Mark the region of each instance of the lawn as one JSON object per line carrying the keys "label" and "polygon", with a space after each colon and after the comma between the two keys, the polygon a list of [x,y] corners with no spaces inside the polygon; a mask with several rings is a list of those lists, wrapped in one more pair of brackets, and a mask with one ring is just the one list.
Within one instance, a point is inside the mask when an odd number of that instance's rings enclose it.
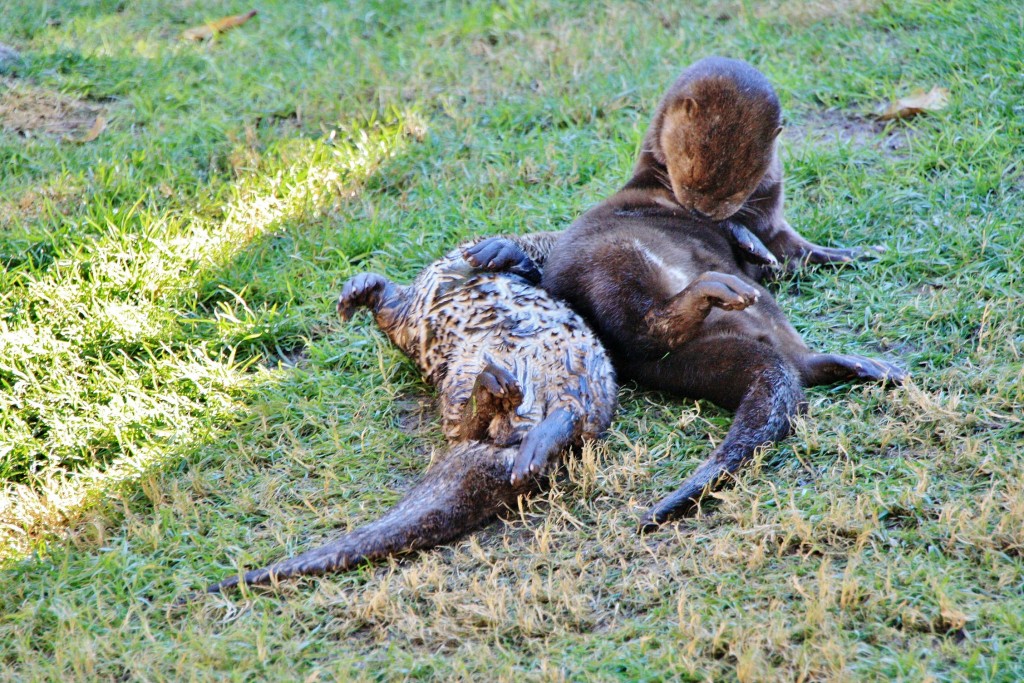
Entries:
{"label": "lawn", "polygon": [[[607,2],[302,2],[1,0],[0,69],[0,680],[802,680],[1015,681],[1024,678],[1024,378],[1020,267],[1024,258],[1024,7],[1015,0]],[[424,265],[470,235],[559,229],[624,183],[658,97],[682,67],[707,53],[747,58],[773,81],[784,106],[788,218],[806,237],[830,245],[887,247],[884,253],[845,268],[808,268],[773,285],[783,309],[814,348],[883,356],[911,370],[913,381],[900,389],[849,385],[809,390],[810,413],[700,515],[641,539],[635,532],[639,515],[701,461],[731,423],[728,411],[627,386],[609,438],[574,461],[551,493],[452,546],[330,577],[205,598],[178,609],[173,600],[213,580],[292,554],[383,511],[414,481],[443,442],[429,388],[365,315],[343,325],[333,315],[333,301],[348,276],[372,269],[406,282]],[[949,107],[904,121],[879,122],[871,116],[883,103],[935,85],[950,89]],[[185,41],[184,30],[255,7],[256,18],[208,42]]]}

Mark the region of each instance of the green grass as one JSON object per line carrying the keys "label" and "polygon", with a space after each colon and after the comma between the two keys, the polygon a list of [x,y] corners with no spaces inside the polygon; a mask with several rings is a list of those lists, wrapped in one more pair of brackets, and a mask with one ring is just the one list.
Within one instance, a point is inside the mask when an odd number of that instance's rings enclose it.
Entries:
{"label": "green grass", "polygon": [[[249,7],[235,3],[0,0],[0,41],[20,50],[22,61],[0,67],[0,103],[11,90],[100,110],[110,123],[96,141],[0,130],[0,650],[0,680],[289,680],[461,678],[475,680],[1018,680],[1024,677],[1024,378],[1020,305],[1024,176],[1024,14],[1016,1],[713,3],[657,5],[610,1],[593,8],[571,2],[262,2],[255,20],[205,45],[182,42],[183,29]],[[878,259],[841,270],[817,269],[779,283],[779,303],[815,348],[885,355],[912,370],[914,383],[902,389],[839,386],[810,391],[811,413],[706,514],[642,540],[635,535],[637,515],[687,473],[723,435],[732,416],[711,406],[626,388],[613,433],[529,509],[449,547],[335,576],[170,608],[174,598],[243,567],[260,566],[382,512],[418,476],[443,440],[416,369],[363,317],[341,326],[330,309],[344,279],[369,268],[406,281],[425,264],[470,235],[558,229],[624,182],[658,95],[682,66],[710,52],[747,58],[769,75],[784,102],[789,220],[810,238],[827,244],[888,246]],[[951,105],[940,113],[882,127],[859,118],[881,102],[933,84],[951,89]]]}

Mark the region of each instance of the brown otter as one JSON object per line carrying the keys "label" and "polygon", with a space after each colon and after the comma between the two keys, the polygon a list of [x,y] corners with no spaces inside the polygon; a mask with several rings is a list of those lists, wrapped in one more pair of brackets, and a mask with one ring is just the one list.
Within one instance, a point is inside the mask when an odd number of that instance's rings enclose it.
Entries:
{"label": "brown otter", "polygon": [[778,99],[764,75],[742,61],[711,57],[695,63],[681,74],[657,107],[632,177],[620,192],[583,215],[560,236],[546,262],[543,287],[569,302],[596,330],[612,357],[619,375],[651,387],[694,398],[706,398],[738,413],[724,441],[680,487],[645,515],[641,529],[648,530],[683,513],[699,501],[705,491],[750,458],[758,447],[784,438],[790,431],[790,418],[804,406],[802,387],[850,380],[902,382],[906,372],[886,362],[852,355],[824,354],[811,351],[783,315],[770,293],[756,283],[776,260],[824,263],[851,260],[857,251],[815,246],[792,229],[782,216],[782,172],[774,144],[782,126]]}
{"label": "brown otter", "polygon": [[268,584],[280,579],[346,569],[362,562],[444,543],[475,527],[516,502],[518,496],[538,489],[544,483],[544,474],[568,448],[597,437],[608,427],[615,408],[617,388],[612,367],[598,340],[578,315],[536,286],[541,274],[529,251],[540,261],[555,238],[541,235],[530,240],[523,250],[511,241],[463,246],[426,268],[410,286],[399,286],[378,274],[361,274],[346,282],[336,308],[342,319],[349,320],[358,306],[371,307],[378,325],[400,349],[413,359],[441,396],[443,432],[454,443],[403,498],[379,519],[299,556],[210,585],[206,592],[216,592],[239,584]]}
{"label": "brown otter", "polygon": [[[646,134],[629,187],[662,186],[668,190],[673,208],[683,207],[693,218],[721,221],[732,217],[731,230],[749,229],[777,259],[793,265],[798,262],[822,263],[851,261],[860,251],[818,246],[799,235],[784,218],[782,166],[775,145],[781,129],[781,105],[770,83],[756,68],[740,60],[708,56],[685,69],[662,98]],[[760,249],[752,248],[753,260],[768,263]],[[751,240],[738,239],[742,247]]]}
{"label": "brown otter", "polygon": [[[546,262],[542,286],[570,303],[595,329],[614,360],[619,375],[657,389],[694,398],[706,398],[738,413],[724,441],[681,487],[644,515],[645,531],[680,515],[698,501],[706,490],[750,458],[758,447],[784,438],[790,431],[790,418],[804,406],[802,387],[850,380],[902,382],[906,372],[888,363],[859,356],[815,353],[806,346],[767,290],[756,283],[764,273],[758,263],[772,263],[765,245],[780,259],[822,262],[850,260],[855,251],[817,247],[798,235],[783,219],[781,169],[773,144],[780,130],[778,99],[759,71],[737,60],[708,58],[685,70],[658,106],[633,176],[619,193],[581,216],[559,238]],[[498,249],[499,237],[487,248]]]}

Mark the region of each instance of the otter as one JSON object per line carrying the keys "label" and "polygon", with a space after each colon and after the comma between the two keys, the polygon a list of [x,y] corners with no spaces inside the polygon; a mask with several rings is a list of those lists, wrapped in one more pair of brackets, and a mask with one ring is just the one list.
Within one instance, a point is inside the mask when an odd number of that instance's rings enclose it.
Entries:
{"label": "otter", "polygon": [[[793,230],[782,216],[782,178],[774,143],[780,131],[778,99],[764,77],[753,67],[735,60],[707,58],[686,69],[659,104],[631,179],[611,198],[584,213],[556,240],[544,264],[542,287],[567,302],[593,327],[611,356],[619,377],[676,395],[709,400],[737,414],[723,442],[680,487],[642,516],[640,531],[648,532],[694,508],[704,495],[753,456],[757,448],[788,436],[791,418],[806,408],[802,388],[851,380],[901,383],[908,375],[889,362],[853,355],[818,353],[808,348],[767,290],[759,284],[774,256],[787,261],[833,262],[851,260],[858,252],[814,246]],[[503,239],[494,237],[486,247],[497,250]],[[529,243],[530,235],[519,238],[519,244]]]}
{"label": "otter", "polygon": [[212,584],[205,592],[214,593],[240,584],[269,584],[286,578],[344,570],[365,562],[436,545],[452,540],[516,504],[518,496],[539,490],[566,451],[599,437],[609,425],[616,407],[617,388],[611,363],[596,337],[579,316],[539,288],[540,264],[556,237],[540,235],[519,246],[513,241],[470,243],[452,251],[423,270],[410,286],[398,286],[380,274],[362,273],[345,283],[337,304],[338,315],[346,322],[360,306],[371,308],[376,322],[394,344],[410,357],[439,392],[443,430],[451,444],[413,488],[384,516],[317,548],[281,562]]}
{"label": "otter", "polygon": [[[744,61],[710,56],[685,69],[664,95],[645,135],[629,187],[642,188],[660,186],[668,190],[672,209],[681,207],[695,220],[730,221],[729,228],[739,246],[757,263],[773,268],[779,260],[792,267],[800,263],[843,263],[862,255],[861,250],[824,247],[811,243],[790,226],[783,215],[783,173],[776,142],[782,130],[781,106],[773,87],[762,73]],[[766,247],[774,259],[763,254]],[[747,230],[758,240],[752,241]]]}
{"label": "otter", "polygon": [[646,513],[640,527],[645,533],[687,512],[725,476],[733,473],[762,446],[785,438],[790,430],[790,419],[806,408],[802,388],[851,380],[902,383],[907,373],[888,362],[852,355],[817,353],[808,348],[767,290],[757,283],[758,267],[738,257],[727,227],[693,218],[682,206],[670,206],[673,196],[661,183],[644,187],[632,181],[629,186],[576,220],[556,243],[544,267],[543,287],[565,300],[594,327],[613,360],[619,376],[676,395],[708,400],[737,414],[723,442],[676,491]]}

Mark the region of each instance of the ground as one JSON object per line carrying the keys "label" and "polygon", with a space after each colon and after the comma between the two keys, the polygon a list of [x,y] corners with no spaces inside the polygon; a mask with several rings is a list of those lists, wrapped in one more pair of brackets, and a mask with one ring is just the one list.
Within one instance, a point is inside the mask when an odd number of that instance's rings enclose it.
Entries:
{"label": "ground", "polygon": [[[3,0],[0,28],[0,589],[0,680],[468,679],[473,680],[1020,680],[1024,669],[1024,476],[1020,315],[1024,173],[1024,9],[1012,0],[633,3],[353,1],[349,3]],[[723,435],[732,416],[711,405],[624,387],[621,409],[605,442],[582,453],[551,493],[453,546],[331,577],[171,606],[174,600],[205,583],[285,556],[380,513],[408,487],[443,443],[427,386],[364,315],[343,326],[331,312],[342,283],[357,271],[378,270],[402,281],[467,236],[561,228],[625,181],[658,96],[683,66],[708,53],[747,58],[775,83],[786,114],[782,140],[790,221],[817,243],[887,249],[849,268],[811,268],[776,283],[778,301],[813,347],[887,357],[914,375],[906,387],[840,386],[811,390],[809,415],[698,516],[645,538],[636,536],[637,516],[697,464]],[[950,89],[949,107],[906,121],[879,123],[871,117],[883,103],[933,85]],[[190,27],[256,8],[256,18],[208,42],[182,39]]]}

